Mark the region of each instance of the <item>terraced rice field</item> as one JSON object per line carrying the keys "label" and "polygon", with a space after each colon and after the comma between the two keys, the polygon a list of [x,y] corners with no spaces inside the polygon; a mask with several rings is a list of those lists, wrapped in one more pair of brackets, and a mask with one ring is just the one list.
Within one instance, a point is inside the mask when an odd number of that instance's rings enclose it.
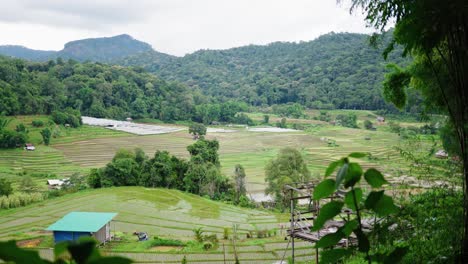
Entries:
{"label": "terraced rice field", "polygon": [[[259,240],[246,238],[246,232],[264,229],[278,229],[279,223],[287,221],[287,216],[265,211],[245,209],[213,201],[175,190],[159,189],[151,189],[140,187],[120,187],[85,191],[46,201],[22,208],[0,211],[0,240],[15,239],[53,235],[43,231],[46,227],[71,211],[84,211],[117,212],[118,215],[111,224],[112,231],[131,233],[135,231],[143,231],[148,233],[150,237],[157,236],[182,240],[184,241],[193,240],[193,229],[200,227],[207,233],[215,234],[221,239],[220,243],[225,244],[226,256],[229,262],[234,262],[234,249],[231,240],[221,240],[224,227],[238,226],[237,252],[242,263],[262,263],[278,261],[282,258],[287,242],[282,239],[284,234],[279,231],[276,237]],[[107,250],[107,254],[113,254],[127,256],[137,261],[151,263],[179,263],[185,254],[191,263],[222,262],[224,257],[223,248],[219,248],[205,252],[139,252]],[[312,244],[302,243],[295,244],[299,249],[298,256],[311,260],[313,256]],[[52,256],[51,249],[40,249],[41,253],[45,256]]]}
{"label": "terraced rice field", "polygon": [[[352,129],[327,125],[318,127],[315,131],[309,132],[302,131],[281,133],[240,131],[231,133],[208,133],[207,139],[217,139],[220,143],[220,159],[223,172],[227,175],[232,175],[235,164],[243,164],[247,174],[247,188],[249,192],[260,193],[265,189],[264,174],[264,169],[266,165],[277,153],[283,147],[293,147],[301,150],[313,175],[319,176],[330,162],[355,151],[371,153],[377,160],[370,161],[366,159],[359,161],[366,167],[374,166],[380,168],[384,173],[394,174],[394,169],[401,166],[402,161],[398,153],[392,147],[398,144],[399,136],[393,133],[383,132],[381,128],[376,131],[370,131],[362,129]],[[188,158],[186,147],[194,142],[191,136],[185,130],[168,134],[139,136],[97,127],[84,126],[79,129],[70,129],[62,132],[62,136],[52,140],[52,145],[48,147],[39,144],[36,151],[28,152],[20,149],[0,151],[0,175],[13,175],[19,172],[52,173],[62,176],[68,176],[75,172],[81,172],[85,173],[91,168],[102,167],[110,161],[117,150],[121,148],[133,149],[138,147],[143,149],[150,157],[157,150],[166,150],[182,158]],[[335,140],[338,147],[328,147],[327,139]],[[372,140],[364,140],[365,136]]]}

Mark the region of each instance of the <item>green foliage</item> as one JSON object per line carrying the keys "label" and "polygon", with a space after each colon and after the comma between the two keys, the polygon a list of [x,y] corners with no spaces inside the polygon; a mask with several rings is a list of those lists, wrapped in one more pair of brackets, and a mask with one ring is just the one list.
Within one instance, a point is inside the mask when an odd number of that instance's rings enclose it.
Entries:
{"label": "green foliage", "polygon": [[265,191],[266,194],[272,194],[277,204],[281,208],[285,208],[289,203],[289,192],[283,189],[285,185],[297,182],[305,182],[310,180],[311,176],[301,153],[297,150],[293,148],[288,147],[280,150],[276,158],[275,158],[268,163],[265,168],[265,182],[267,183],[267,187]]}
{"label": "green foliage", "polygon": [[34,127],[40,127],[44,126],[44,122],[41,120],[32,120],[31,125]]}
{"label": "green foliage", "polygon": [[41,130],[40,134],[42,135],[43,141],[45,145],[49,145],[50,143],[51,136],[51,132],[49,128],[44,128],[46,129]]}
{"label": "green foliage", "polygon": [[347,113],[349,114],[340,114],[336,116],[335,121],[336,119],[336,124],[339,125],[346,127],[354,128],[358,128],[357,123],[357,117],[356,115],[352,113]]}
{"label": "green foliage", "polygon": [[410,196],[408,201],[404,201],[401,212],[396,216],[391,218],[386,225],[394,226],[379,234],[382,240],[382,246],[388,247],[403,241],[409,246],[407,254],[404,255],[401,263],[454,263],[458,262],[460,253],[463,230],[463,222],[459,220],[463,218],[463,196],[462,192],[443,188],[436,188],[414,196]]}
{"label": "green foliage", "polygon": [[[330,109],[336,108],[359,109],[378,109],[387,108],[395,111],[394,107],[384,102],[380,89],[376,89],[383,79],[386,69],[381,66],[384,62],[380,55],[382,48],[375,49],[368,46],[368,34],[330,33],[311,41],[298,43],[278,42],[263,46],[252,45],[225,50],[202,50],[186,56],[169,60],[161,60],[146,53],[141,54],[122,60],[122,65],[140,66],[167,79],[179,81],[210,96],[240,100],[254,106],[291,104],[296,103],[309,108]],[[390,59],[395,63],[404,64],[409,60],[391,54]],[[388,43],[391,38],[387,38],[383,43]]]}
{"label": "green foliage", "polygon": [[[156,118],[164,121],[189,120],[195,115],[195,105],[206,100],[200,95],[200,100],[195,103],[192,93],[184,86],[174,83],[167,83],[150,74],[142,72],[140,70],[87,62],[82,64],[71,61],[59,63],[32,63],[0,56],[0,69],[8,69],[8,76],[0,79],[0,97],[0,106],[7,115],[30,114],[52,114],[53,121],[59,124],[68,124],[73,127],[78,127],[81,123],[80,114],[91,116],[122,119],[130,116]],[[4,94],[8,98],[3,98]],[[76,112],[71,110],[76,108]]]}
{"label": "green foliage", "polygon": [[382,174],[377,170],[373,168],[371,168],[367,170],[364,175],[365,179],[371,187],[375,188],[379,188],[380,187],[384,184],[388,183],[384,178]]}
{"label": "green foliage", "polygon": [[[178,158],[165,151],[156,151],[153,158],[148,158],[141,149],[137,149],[133,152],[128,150],[122,149],[117,152],[110,163],[107,164],[105,168],[97,169],[92,169],[87,179],[88,185],[93,188],[116,186],[130,186],[137,185],[149,187],[156,187],[173,188],[190,192],[198,195],[210,197],[212,199],[234,201],[236,191],[230,179],[220,173],[218,152],[219,144],[216,140],[207,140],[202,138],[187,148],[191,154],[191,158],[189,162]],[[241,191],[240,194],[238,203],[245,194],[245,186]],[[242,202],[246,207],[251,204],[243,199]]]}
{"label": "green foliage", "polygon": [[276,125],[277,127],[282,128],[287,128],[287,122],[286,118],[282,118],[281,121],[277,122]]}
{"label": "green foliage", "polygon": [[13,193],[13,190],[11,182],[6,179],[2,178],[0,180],[0,196],[8,196]]}
{"label": "green foliage", "polygon": [[27,176],[23,176],[20,182],[18,189],[19,191],[27,193],[34,192],[38,191],[38,187],[36,182],[33,181],[31,177]]}
{"label": "green foliage", "polygon": [[15,131],[17,132],[21,132],[28,133],[28,131],[23,123],[19,123],[21,124],[16,125]]}
{"label": "green foliage", "polygon": [[373,127],[373,123],[369,120],[365,120],[364,123],[364,128],[368,130],[371,130]]}
{"label": "green foliage", "polygon": [[386,100],[393,102],[397,107],[401,109],[405,106],[406,102],[406,94],[405,90],[408,86],[410,82],[411,76],[409,73],[404,70],[393,64],[390,64],[386,66],[393,71],[386,74],[385,79],[383,83],[383,94]]}
{"label": "green foliage", "polygon": [[227,240],[228,239],[229,239],[230,232],[230,228],[228,227],[224,227],[223,230],[223,239]]}
{"label": "green foliage", "polygon": [[87,182],[89,187],[94,188],[101,188],[102,186],[101,180],[102,178],[103,171],[102,169],[98,169],[95,168],[91,169],[89,174],[87,178]]}
{"label": "green foliage", "polygon": [[314,222],[313,230],[316,231],[322,228],[326,221],[331,219],[339,214],[344,205],[344,203],[339,201],[331,201],[323,206],[321,209],[319,214],[317,218]]}
{"label": "green foliage", "polygon": [[245,171],[242,165],[238,164],[236,164],[234,171],[234,183],[236,195],[235,200],[236,203],[239,203],[241,197],[246,195],[246,179],[245,181],[246,176]]}
{"label": "green foliage", "polygon": [[27,134],[24,132],[18,132],[5,129],[0,129],[0,148],[14,148],[23,146],[27,142],[28,138]]}
{"label": "green foliage", "polygon": [[17,208],[19,207],[28,205],[32,203],[39,202],[44,200],[48,197],[47,196],[37,192],[34,192],[30,193],[17,193],[11,194],[7,197],[8,196],[0,196],[0,208],[2,209]]}
{"label": "green foliage", "polygon": [[200,123],[194,123],[189,126],[189,133],[194,135],[195,136],[202,136],[206,135],[207,128],[202,124]]}
{"label": "green foliage", "polygon": [[[72,127],[77,127],[81,126],[82,122],[81,119],[81,115],[79,111],[68,108],[65,112],[59,111],[53,111],[51,115],[53,121],[57,124],[65,125],[69,125]],[[103,117],[105,116],[100,116]]]}
{"label": "green foliage", "polygon": [[172,239],[167,239],[155,236],[153,240],[151,240],[151,247],[160,246],[185,246],[185,243],[181,242],[183,241]]}
{"label": "green foliage", "polygon": [[410,55],[415,59],[411,65],[403,69],[395,67],[393,72],[387,76],[384,85],[384,93],[398,108],[405,104],[405,98],[408,85],[422,93],[424,102],[428,109],[446,114],[455,131],[461,155],[464,186],[464,228],[462,262],[468,262],[468,234],[467,230],[468,222],[468,159],[468,103],[468,97],[467,93],[468,85],[466,81],[468,62],[468,54],[465,48],[468,44],[467,34],[468,30],[466,1],[453,0],[443,1],[389,1],[353,0],[353,7],[358,7],[367,12],[366,20],[370,24],[383,32],[387,24],[396,21],[392,40],[383,55],[386,57],[393,49],[395,44],[401,44],[404,49],[403,55]]}
{"label": "green foliage", "polygon": [[264,115],[263,118],[263,123],[265,124],[269,124],[269,117],[270,119],[269,115]]}
{"label": "green foliage", "polygon": [[[321,207],[318,217],[314,222],[313,230],[317,231],[322,228],[326,221],[330,220],[341,214],[344,205],[355,212],[355,218],[346,220],[344,225],[335,232],[325,235],[316,243],[316,247],[321,248],[330,248],[337,244],[341,239],[349,237],[353,232],[358,240],[357,250],[365,254],[365,259],[370,263],[373,261],[380,263],[392,263],[398,260],[397,254],[405,255],[407,247],[403,246],[391,247],[380,252],[376,253],[371,250],[371,241],[368,234],[364,233],[362,226],[363,217],[374,214],[376,216],[383,217],[395,214],[399,212],[399,208],[395,205],[392,198],[384,194],[384,191],[371,191],[367,196],[363,202],[363,190],[355,185],[359,184],[363,174],[366,181],[372,188],[380,188],[383,184],[387,183],[380,172],[372,168],[369,169],[364,172],[358,163],[350,162],[350,158],[363,158],[367,154],[355,152],[346,157],[331,163],[326,170],[325,175],[329,176],[338,169],[335,180],[329,179],[325,179],[318,185],[314,191],[313,199],[318,200],[331,195],[338,190],[346,191],[344,198],[330,201]],[[321,256],[321,262],[326,263],[334,263],[350,256],[356,248],[352,248],[340,250],[332,249],[322,251]],[[373,226],[373,232],[379,233],[379,226]]]}
{"label": "green foliage", "polygon": [[395,122],[391,121],[389,123],[388,121],[389,128],[390,126],[390,131],[394,133],[400,133],[401,128],[399,124]]}
{"label": "green foliage", "polygon": [[187,147],[188,152],[190,153],[191,157],[192,160],[196,159],[202,162],[212,163],[214,165],[218,167],[220,166],[219,160],[219,156],[217,152],[219,149],[219,142],[216,140],[207,140],[202,138],[195,143]]}
{"label": "green foliage", "polygon": [[320,183],[314,188],[313,197],[314,200],[318,200],[329,196],[333,194],[335,191],[335,187],[336,183],[335,180],[331,179],[326,179]]}
{"label": "green foliage", "polygon": [[273,105],[272,109],[274,113],[283,117],[285,117],[300,118],[304,116],[304,107],[298,103],[289,103],[291,104],[279,105]]}
{"label": "green foliage", "polygon": [[54,249],[55,261],[51,262],[47,260],[42,259],[36,251],[22,249],[17,246],[15,241],[0,242],[0,260],[6,261],[8,263],[19,263],[42,264],[50,263],[63,264],[74,264],[72,263],[81,264],[106,264],[110,263],[119,264],[128,264],[133,262],[131,260],[121,257],[103,257],[97,248],[95,240],[83,237],[76,242],[63,242],[56,245]]}

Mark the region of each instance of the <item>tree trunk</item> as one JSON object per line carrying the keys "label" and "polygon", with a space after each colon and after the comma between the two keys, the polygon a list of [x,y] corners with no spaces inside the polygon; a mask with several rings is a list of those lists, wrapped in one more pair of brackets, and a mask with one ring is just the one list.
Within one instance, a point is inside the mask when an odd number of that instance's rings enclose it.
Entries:
{"label": "tree trunk", "polygon": [[464,193],[463,197],[464,225],[464,231],[462,241],[462,256],[460,264],[461,263],[468,263],[468,183],[468,158],[466,154],[467,153],[463,153],[463,179],[464,179],[463,183]]}

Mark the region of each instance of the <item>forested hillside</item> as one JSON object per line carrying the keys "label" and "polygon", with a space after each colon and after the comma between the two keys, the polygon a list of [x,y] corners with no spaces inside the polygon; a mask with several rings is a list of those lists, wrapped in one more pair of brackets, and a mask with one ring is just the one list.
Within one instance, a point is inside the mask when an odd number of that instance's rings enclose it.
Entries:
{"label": "forested hillside", "polygon": [[231,98],[238,98],[252,105],[268,105],[298,102],[305,106],[315,108],[379,109],[390,107],[384,102],[381,92],[381,82],[386,71],[385,65],[390,62],[404,64],[408,62],[400,57],[401,50],[397,50],[386,62],[382,57],[382,48],[377,49],[369,46],[369,36],[362,34],[340,33],[330,33],[312,41],[298,43],[278,42],[263,46],[253,45],[225,50],[203,50],[178,58],[163,62],[150,59],[145,53],[124,59],[120,63],[124,65],[141,66],[167,80],[173,80],[183,82],[192,87],[199,88],[205,93],[224,100]]}
{"label": "forested hillside", "polygon": [[[411,60],[401,58],[401,50],[397,47],[386,62],[382,56],[382,52],[389,40],[384,37],[378,48],[370,47],[369,42],[369,35],[346,33],[330,33],[312,41],[296,43],[278,42],[263,46],[252,45],[224,50],[201,50],[183,57],[177,57],[155,51],[149,44],[136,40],[128,35],[72,41],[66,44],[64,49],[57,52],[35,51],[24,48],[14,49],[3,47],[3,53],[32,60],[41,60],[61,58],[82,61],[94,61],[135,67],[134,70],[124,70],[139,73],[144,69],[167,81],[173,81],[187,85],[190,91],[202,94],[215,102],[226,102],[232,100],[242,101],[253,106],[269,106],[277,104],[298,103],[308,108],[329,109],[366,109],[371,110],[382,109],[396,111],[394,106],[385,102],[382,95],[381,85],[388,63],[393,62],[403,66]],[[411,108],[406,111],[419,112],[418,96],[411,93],[409,97]],[[107,108],[112,104],[101,103],[110,112],[109,116],[116,116]],[[147,103],[146,107],[152,108],[155,103]],[[82,110],[92,106],[84,104]],[[133,103],[135,98],[125,98]],[[131,108],[128,103],[126,111]],[[92,68],[98,67],[85,64]]]}
{"label": "forested hillside", "polygon": [[202,94],[195,90],[188,89],[186,85],[174,82],[170,83],[140,69],[97,63],[80,63],[73,60],[65,61],[61,59],[38,63],[4,57],[0,57],[0,115],[49,114],[56,110],[64,110],[68,108],[72,108],[80,111],[82,115],[120,119],[128,117],[137,118],[153,118],[168,122],[177,120],[202,122],[208,124],[214,121],[242,123],[250,121],[245,115],[235,115],[239,112],[247,111],[247,104],[236,101],[219,102]]}
{"label": "forested hillside", "polygon": [[52,111],[69,107],[80,110],[82,114],[98,117],[107,117],[120,119],[130,116],[138,117],[149,116],[165,120],[186,120],[192,117],[195,101],[191,92],[187,90],[185,86],[172,83],[170,84],[148,73],[136,71],[130,68],[93,63],[80,63],[70,60],[66,62],[61,59],[44,63],[29,63],[23,60],[0,57],[0,112],[7,115],[28,114],[50,114]]}

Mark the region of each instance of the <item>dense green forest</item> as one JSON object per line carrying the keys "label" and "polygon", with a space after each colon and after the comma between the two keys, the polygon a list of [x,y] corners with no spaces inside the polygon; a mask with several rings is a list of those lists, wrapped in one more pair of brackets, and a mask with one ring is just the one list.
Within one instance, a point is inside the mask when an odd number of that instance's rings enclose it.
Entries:
{"label": "dense green forest", "polygon": [[[312,41],[296,43],[278,42],[263,46],[253,45],[225,50],[203,50],[178,58],[173,58],[168,60],[154,59],[146,53],[132,56],[119,62],[124,65],[140,66],[160,76],[164,79],[182,82],[193,88],[200,88],[202,92],[222,100],[236,98],[255,106],[261,106],[297,102],[309,108],[329,109],[333,108],[348,109],[396,109],[383,101],[380,87],[389,62],[405,65],[411,60],[401,58],[401,49],[397,49],[386,62],[382,57],[382,48],[390,39],[385,37],[377,48],[369,46],[369,36],[362,34],[340,33],[330,33]],[[418,98],[412,95],[411,100]]]}
{"label": "dense green forest", "polygon": [[164,121],[191,120],[208,124],[214,121],[242,123],[244,117],[236,113],[248,110],[247,103],[229,101],[218,103],[194,90],[190,90],[185,85],[173,82],[166,82],[152,74],[130,67],[114,66],[98,63],[81,63],[71,60],[66,61],[59,59],[41,63],[34,63],[16,59],[0,57],[0,114],[10,115],[29,114],[50,114],[57,110],[62,110],[70,108],[79,110],[82,115],[120,119],[128,117],[139,118],[152,118]]}
{"label": "dense green forest", "polygon": [[[311,41],[298,43],[278,42],[263,46],[252,45],[224,50],[203,50],[181,57],[177,57],[154,51],[149,44],[134,39],[126,34],[108,38],[85,39],[67,43],[63,50],[45,56],[44,52],[9,46],[0,47],[0,53],[21,58],[44,61],[57,58],[110,63],[125,66],[134,66],[134,70],[120,68],[120,74],[124,72],[132,72],[146,76],[143,72],[145,70],[165,80],[180,83],[188,86],[190,91],[209,97],[212,101],[221,102],[232,100],[242,101],[250,105],[262,107],[290,103],[298,103],[308,108],[331,109],[367,109],[372,110],[381,109],[393,112],[398,111],[394,106],[385,102],[381,92],[381,83],[386,72],[386,65],[391,62],[401,65],[407,65],[411,59],[401,57],[401,48],[397,47],[386,62],[382,57],[383,48],[389,41],[389,37],[384,37],[378,47],[370,47],[369,42],[369,35],[346,33],[330,33]],[[416,94],[408,95],[409,105],[405,110],[414,113],[420,111],[420,96]],[[105,109],[115,104],[108,101],[101,104]],[[99,68],[106,67],[86,63],[84,67]],[[135,97],[123,99],[131,104]],[[165,119],[186,119],[186,117],[170,117]],[[123,107],[127,112],[131,112],[131,106]],[[86,111],[90,105],[83,105],[81,109]],[[103,116],[112,117],[116,114],[107,114]],[[145,105],[151,108],[155,102]],[[137,82],[136,86],[142,87],[141,83]],[[159,116],[152,113],[153,118]]]}
{"label": "dense green forest", "polygon": [[194,112],[194,105],[201,103],[185,86],[173,83],[168,83],[150,74],[119,66],[111,66],[98,63],[78,63],[72,60],[66,62],[60,59],[43,63],[30,63],[22,60],[0,57],[0,112],[7,115],[30,114],[49,114],[58,109],[72,108],[80,110],[81,114],[97,117],[107,117],[121,119],[129,116],[138,117],[148,116],[165,120],[189,120]]}

